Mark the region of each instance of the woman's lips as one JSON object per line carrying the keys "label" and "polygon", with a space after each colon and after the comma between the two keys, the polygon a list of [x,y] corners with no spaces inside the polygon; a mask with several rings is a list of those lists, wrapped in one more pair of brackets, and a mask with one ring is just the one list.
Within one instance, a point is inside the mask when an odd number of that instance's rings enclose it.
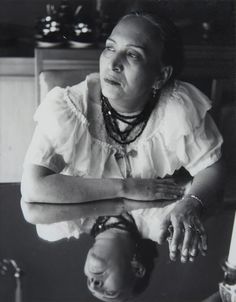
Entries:
{"label": "woman's lips", "polygon": [[117,81],[113,79],[109,78],[104,78],[104,81],[109,84],[111,85],[120,86],[121,84]]}

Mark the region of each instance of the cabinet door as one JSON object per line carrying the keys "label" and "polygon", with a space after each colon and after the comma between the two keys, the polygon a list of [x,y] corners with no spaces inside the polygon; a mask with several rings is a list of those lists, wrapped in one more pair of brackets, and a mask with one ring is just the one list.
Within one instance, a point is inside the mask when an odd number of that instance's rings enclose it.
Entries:
{"label": "cabinet door", "polygon": [[33,115],[36,108],[35,87],[34,76],[0,76],[0,182],[18,182],[21,180],[23,160],[28,146],[31,139],[34,128]]}

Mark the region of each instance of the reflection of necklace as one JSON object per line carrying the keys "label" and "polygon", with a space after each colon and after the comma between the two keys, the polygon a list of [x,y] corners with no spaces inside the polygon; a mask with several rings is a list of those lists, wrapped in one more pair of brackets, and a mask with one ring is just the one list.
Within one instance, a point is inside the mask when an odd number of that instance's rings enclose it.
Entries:
{"label": "reflection of necklace", "polygon": [[[140,113],[131,115],[125,115],[117,112],[111,105],[108,99],[101,94],[101,103],[103,116],[105,123],[106,128],[108,135],[118,143],[122,145],[126,145],[136,140],[142,133],[146,125],[152,111],[156,103],[156,99],[152,98],[145,106],[143,110]],[[118,123],[120,121],[128,126],[122,131],[120,129]]]}
{"label": "reflection of necklace", "polygon": [[[133,217],[128,213],[125,213],[125,214],[117,216],[102,216],[98,217],[91,230],[90,233],[94,238],[99,234],[109,229],[113,228],[123,230],[129,232],[135,240],[136,242],[140,242],[141,236],[138,230],[135,222]],[[117,219],[117,221],[112,223],[109,223],[109,218],[113,217]]]}

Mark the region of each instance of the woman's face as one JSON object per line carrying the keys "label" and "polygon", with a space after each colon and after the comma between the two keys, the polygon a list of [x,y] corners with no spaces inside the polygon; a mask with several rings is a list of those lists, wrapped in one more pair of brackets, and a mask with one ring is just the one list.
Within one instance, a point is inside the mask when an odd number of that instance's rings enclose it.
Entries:
{"label": "woman's face", "polygon": [[161,50],[161,46],[155,35],[155,28],[149,21],[141,17],[133,16],[127,16],[119,22],[110,35],[106,42],[106,46],[100,57],[100,72],[101,86],[103,95],[107,97],[112,104],[125,110],[129,111],[141,109],[147,101],[149,97],[155,81],[159,77],[161,66],[160,62]]}
{"label": "woman's face", "polygon": [[124,252],[124,248],[120,248],[122,244],[118,241],[114,241],[110,239],[104,239],[96,242],[93,247],[89,250],[86,261],[84,270],[87,277],[87,284],[89,289],[93,295],[101,300],[106,301],[121,301],[130,296],[135,280],[135,276],[132,270],[131,264],[128,255]]}

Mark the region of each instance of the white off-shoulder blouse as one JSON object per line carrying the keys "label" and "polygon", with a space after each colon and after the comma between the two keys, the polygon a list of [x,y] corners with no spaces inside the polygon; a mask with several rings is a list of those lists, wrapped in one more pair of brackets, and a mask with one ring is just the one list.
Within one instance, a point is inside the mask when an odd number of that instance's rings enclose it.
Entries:
{"label": "white off-shoulder blouse", "polygon": [[[82,83],[65,89],[57,87],[51,90],[37,110],[34,117],[37,124],[32,140],[26,155],[24,165],[31,164],[40,165],[50,169],[56,173],[89,178],[125,178],[129,177],[140,178],[153,178],[171,175],[182,166],[193,176],[202,170],[216,162],[221,156],[221,147],[223,140],[214,122],[208,112],[211,107],[210,101],[204,94],[191,84],[185,82],[177,81],[163,89],[159,100],[153,111],[141,136],[124,148],[113,142],[107,135],[102,115],[100,101],[101,92],[99,74],[90,74]],[[40,237],[49,238],[51,224],[37,227]],[[67,230],[66,238],[71,236],[78,237],[82,226],[78,226],[78,230],[69,231],[69,224],[75,222],[64,222],[64,226]],[[55,228],[54,238],[59,238],[60,230]],[[57,224],[63,226],[63,222]]]}

